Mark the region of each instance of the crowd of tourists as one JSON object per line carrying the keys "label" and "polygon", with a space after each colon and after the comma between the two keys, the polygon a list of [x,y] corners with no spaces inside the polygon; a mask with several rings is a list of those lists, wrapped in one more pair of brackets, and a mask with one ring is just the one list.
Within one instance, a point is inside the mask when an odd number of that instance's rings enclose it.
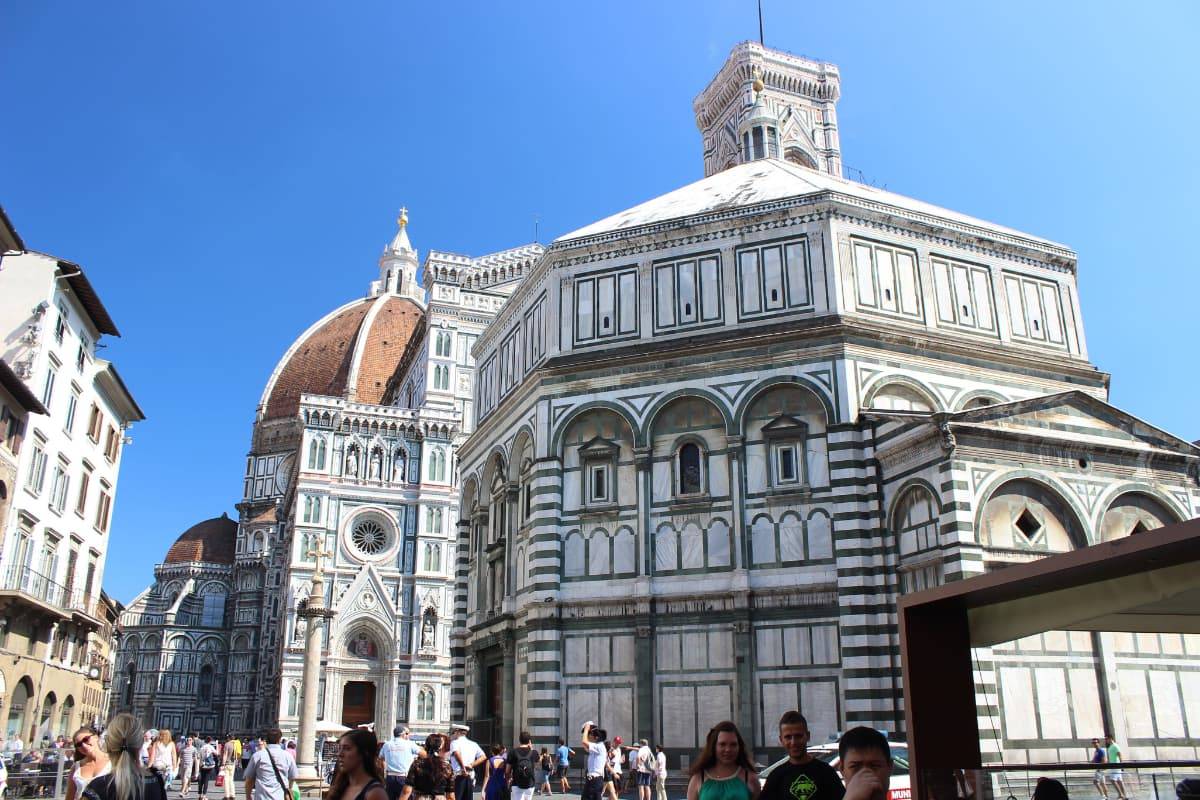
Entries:
{"label": "crowd of tourists", "polygon": [[[361,728],[346,732],[337,741],[336,764],[324,797],[328,800],[471,800],[478,790],[482,800],[533,800],[534,796],[571,792],[570,773],[574,757],[583,776],[580,800],[618,800],[625,789],[636,783],[638,800],[667,800],[667,758],[661,745],[652,746],[645,738],[629,745],[588,721],[574,746],[561,738],[555,746],[535,746],[530,733],[522,732],[512,748],[496,743],[485,749],[470,738],[467,725],[453,724],[447,734],[433,733],[418,744],[406,726],[396,726],[391,739],[380,743],[372,730]],[[210,784],[222,788],[225,800],[234,800],[236,778],[244,780],[245,800],[300,800],[295,742],[285,741],[277,728],[250,740],[187,736],[176,742],[168,729],[146,731],[133,715],[117,714],[102,734],[85,725],[70,738],[75,764],[67,779],[65,800],[163,800],[177,780],[180,797],[186,800],[195,786],[197,800],[207,800]],[[838,739],[838,770],[808,751],[810,730],[800,711],[787,711],[778,722],[779,743],[787,754],[762,780],[736,724],[722,721],[709,730],[702,748],[687,768],[687,800],[886,800],[893,761],[885,735],[868,727],[851,728]],[[1093,762],[1109,767],[1095,770],[1096,786],[1107,800],[1106,783],[1111,781],[1121,800],[1126,800],[1118,748],[1109,736],[1103,748],[1093,739]],[[1059,781],[1039,781],[1035,800],[1066,800],[1066,790]],[[0,789],[5,783],[0,761]]]}

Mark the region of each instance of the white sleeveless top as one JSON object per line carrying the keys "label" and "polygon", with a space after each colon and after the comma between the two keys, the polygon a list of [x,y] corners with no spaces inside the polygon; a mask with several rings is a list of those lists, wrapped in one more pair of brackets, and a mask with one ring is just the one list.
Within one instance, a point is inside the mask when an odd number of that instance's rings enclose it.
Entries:
{"label": "white sleeveless top", "polygon": [[99,771],[90,777],[85,777],[80,775],[78,767],[72,770],[71,775],[71,779],[74,783],[76,788],[75,796],[77,800],[82,798],[84,791],[90,782],[94,779],[111,773],[111,760]]}

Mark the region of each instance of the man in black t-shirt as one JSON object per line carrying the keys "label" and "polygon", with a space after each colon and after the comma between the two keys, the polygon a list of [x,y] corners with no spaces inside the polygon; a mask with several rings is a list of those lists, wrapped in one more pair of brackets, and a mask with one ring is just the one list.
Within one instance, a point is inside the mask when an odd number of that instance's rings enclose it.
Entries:
{"label": "man in black t-shirt", "polygon": [[787,752],[788,762],[775,768],[768,777],[760,795],[760,800],[843,800],[845,789],[839,776],[831,766],[807,753],[810,734],[805,717],[797,710],[785,712],[779,722],[779,734],[780,742]]}
{"label": "man in black t-shirt", "polygon": [[509,751],[506,761],[506,779],[511,791],[512,800],[531,800],[534,790],[534,771],[537,757],[532,746],[530,733],[522,731],[519,736],[519,746]]}

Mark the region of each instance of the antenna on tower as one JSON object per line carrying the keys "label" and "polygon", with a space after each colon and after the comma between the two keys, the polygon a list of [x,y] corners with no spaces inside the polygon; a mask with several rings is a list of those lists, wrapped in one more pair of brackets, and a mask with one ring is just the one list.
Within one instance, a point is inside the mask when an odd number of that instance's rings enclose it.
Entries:
{"label": "antenna on tower", "polygon": [[758,19],[759,27],[760,44],[765,46],[763,27],[762,0],[757,0]]}
{"label": "antenna on tower", "polygon": [[539,244],[539,225],[540,217],[537,213],[533,215],[534,229],[534,242]]}

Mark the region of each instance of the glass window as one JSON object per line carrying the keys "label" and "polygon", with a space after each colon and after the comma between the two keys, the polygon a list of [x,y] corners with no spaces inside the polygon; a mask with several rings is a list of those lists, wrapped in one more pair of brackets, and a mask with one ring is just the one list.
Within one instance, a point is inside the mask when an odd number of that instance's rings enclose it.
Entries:
{"label": "glass window", "polygon": [[763,129],[761,126],[757,126],[752,129],[752,133],[753,159],[760,159],[764,157],[764,150]]}
{"label": "glass window", "polygon": [[72,391],[68,399],[68,403],[64,426],[64,432],[69,436],[71,435],[75,419],[79,397],[78,393]]}
{"label": "glass window", "polygon": [[605,464],[591,464],[589,468],[589,502],[605,502],[609,500],[609,466]]}
{"label": "glass window", "polygon": [[702,491],[701,460],[701,454],[699,446],[693,443],[686,443],[680,449],[678,455],[678,493],[682,495],[697,494]]}
{"label": "glass window", "polygon": [[810,302],[808,282],[807,253],[804,243],[793,243],[785,245],[785,254],[788,290],[788,304],[794,307],[808,305]]}
{"label": "glass window", "polygon": [[49,408],[51,404],[57,373],[54,368],[48,368],[46,375],[41,400],[43,405]]}

